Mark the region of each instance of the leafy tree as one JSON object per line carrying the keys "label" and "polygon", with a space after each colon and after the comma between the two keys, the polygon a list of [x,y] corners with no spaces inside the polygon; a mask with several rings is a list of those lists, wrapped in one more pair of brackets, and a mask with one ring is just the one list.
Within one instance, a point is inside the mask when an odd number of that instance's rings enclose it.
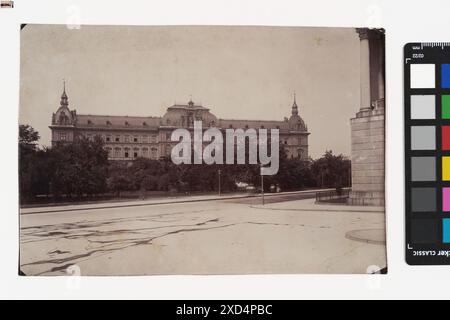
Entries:
{"label": "leafy tree", "polygon": [[18,141],[19,151],[19,190],[21,201],[31,199],[34,192],[33,188],[36,184],[36,174],[39,174],[38,165],[35,160],[37,151],[37,143],[40,137],[38,132],[33,129],[30,125],[19,125],[19,137]]}
{"label": "leafy tree", "polygon": [[131,179],[126,175],[120,172],[114,172],[108,177],[107,182],[108,189],[114,192],[119,197],[121,196],[121,192],[124,191],[129,190],[131,183]]}
{"label": "leafy tree", "polygon": [[142,185],[145,190],[150,191],[154,191],[158,189],[158,177],[153,175],[146,175],[142,181]]}
{"label": "leafy tree", "polygon": [[338,189],[350,185],[350,178],[351,162],[347,159],[341,154],[337,156],[333,155],[332,151],[327,151],[321,158],[314,161],[312,165],[312,173],[315,178],[316,176],[316,185],[322,187],[333,187]]}
{"label": "leafy tree", "polygon": [[65,194],[69,197],[73,195],[80,197],[84,195],[92,195],[102,193],[106,190],[106,180],[108,172],[108,167],[107,152],[104,148],[103,140],[97,136],[92,140],[82,137],[69,144],[61,143],[48,150],[49,155],[49,159],[52,163],[54,173],[52,177],[52,188],[56,195]]}
{"label": "leafy tree", "polygon": [[41,138],[38,132],[34,130],[34,128],[27,124],[28,125],[19,125],[19,147],[21,150],[34,151],[36,150],[37,141]]}

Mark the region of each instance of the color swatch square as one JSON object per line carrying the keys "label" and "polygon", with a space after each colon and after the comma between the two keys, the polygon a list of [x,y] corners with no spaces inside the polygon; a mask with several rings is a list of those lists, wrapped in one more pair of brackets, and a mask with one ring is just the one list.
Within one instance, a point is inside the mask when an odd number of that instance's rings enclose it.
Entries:
{"label": "color swatch square", "polygon": [[443,243],[450,243],[450,219],[448,218],[444,218],[442,222],[443,222],[442,231],[443,229]]}
{"label": "color swatch square", "polygon": [[410,64],[410,88],[435,88],[435,64]]}
{"label": "color swatch square", "polygon": [[411,119],[435,119],[435,113],[436,99],[435,95],[412,95],[410,101]]}
{"label": "color swatch square", "polygon": [[434,243],[438,242],[439,231],[438,230],[438,220],[434,219],[415,219],[411,221],[411,242],[420,244],[429,243]]}
{"label": "color swatch square", "polygon": [[445,187],[441,190],[443,191],[442,195],[443,201],[443,211],[448,212],[450,212],[450,189],[449,187]]}
{"label": "color swatch square", "polygon": [[450,88],[450,64],[442,64],[441,69],[441,87],[444,88]]}
{"label": "color swatch square", "polygon": [[417,187],[411,189],[411,204],[413,212],[436,212],[436,188],[430,187],[423,187],[419,188]]}
{"label": "color swatch square", "polygon": [[436,157],[411,157],[411,181],[436,181]]}
{"label": "color swatch square", "polygon": [[435,126],[411,126],[411,150],[434,150],[436,149]]}
{"label": "color swatch square", "polygon": [[442,150],[450,150],[450,126],[442,126]]}
{"label": "color swatch square", "polygon": [[442,159],[442,180],[445,181],[450,181],[450,156],[443,156]]}
{"label": "color swatch square", "polygon": [[450,95],[442,95],[441,101],[442,103],[442,109],[441,107],[442,113],[442,118],[445,119],[450,119]]}

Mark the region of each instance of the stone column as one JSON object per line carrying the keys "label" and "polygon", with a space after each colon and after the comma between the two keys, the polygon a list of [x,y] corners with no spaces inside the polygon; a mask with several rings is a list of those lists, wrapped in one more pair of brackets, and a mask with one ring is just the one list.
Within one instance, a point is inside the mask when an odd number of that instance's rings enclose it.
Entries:
{"label": "stone column", "polygon": [[[378,71],[378,99],[384,99],[385,92],[384,73],[384,64],[385,66],[384,59],[384,43],[380,43],[378,47],[379,55],[380,62],[379,63],[380,67]],[[381,40],[378,41],[383,41],[384,37],[380,36]]]}
{"label": "stone column", "polygon": [[371,105],[372,99],[381,102],[384,98],[384,74],[383,72],[384,40],[381,36],[381,31],[365,29],[356,29],[360,39],[360,78],[361,102],[360,109],[351,120],[352,166],[352,189],[348,203],[355,205],[365,205],[384,206],[384,146],[385,136],[384,125],[385,121],[384,112],[384,107],[371,109]]}
{"label": "stone column", "polygon": [[369,29],[365,28],[357,28],[360,40],[360,100],[360,110],[366,110],[371,109],[371,98],[370,75],[370,58],[369,35]]}

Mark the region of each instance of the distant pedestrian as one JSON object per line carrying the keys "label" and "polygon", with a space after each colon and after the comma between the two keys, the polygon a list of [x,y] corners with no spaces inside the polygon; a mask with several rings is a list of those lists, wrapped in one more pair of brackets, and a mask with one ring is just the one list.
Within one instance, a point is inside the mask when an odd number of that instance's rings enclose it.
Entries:
{"label": "distant pedestrian", "polygon": [[146,190],[143,185],[142,187],[141,185],[140,192],[140,198],[141,200],[145,200],[146,198]]}

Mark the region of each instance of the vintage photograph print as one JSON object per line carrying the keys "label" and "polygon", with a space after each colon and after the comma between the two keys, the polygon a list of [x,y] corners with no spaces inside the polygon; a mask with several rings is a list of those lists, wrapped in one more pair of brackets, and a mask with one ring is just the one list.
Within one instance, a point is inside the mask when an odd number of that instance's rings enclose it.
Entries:
{"label": "vintage photograph print", "polygon": [[246,274],[366,274],[387,272],[385,223],[385,33],[382,29],[239,26],[94,26],[38,25],[28,24],[21,27],[20,105],[18,129],[20,208],[20,250],[19,275],[50,276],[66,275],[99,276]]}

